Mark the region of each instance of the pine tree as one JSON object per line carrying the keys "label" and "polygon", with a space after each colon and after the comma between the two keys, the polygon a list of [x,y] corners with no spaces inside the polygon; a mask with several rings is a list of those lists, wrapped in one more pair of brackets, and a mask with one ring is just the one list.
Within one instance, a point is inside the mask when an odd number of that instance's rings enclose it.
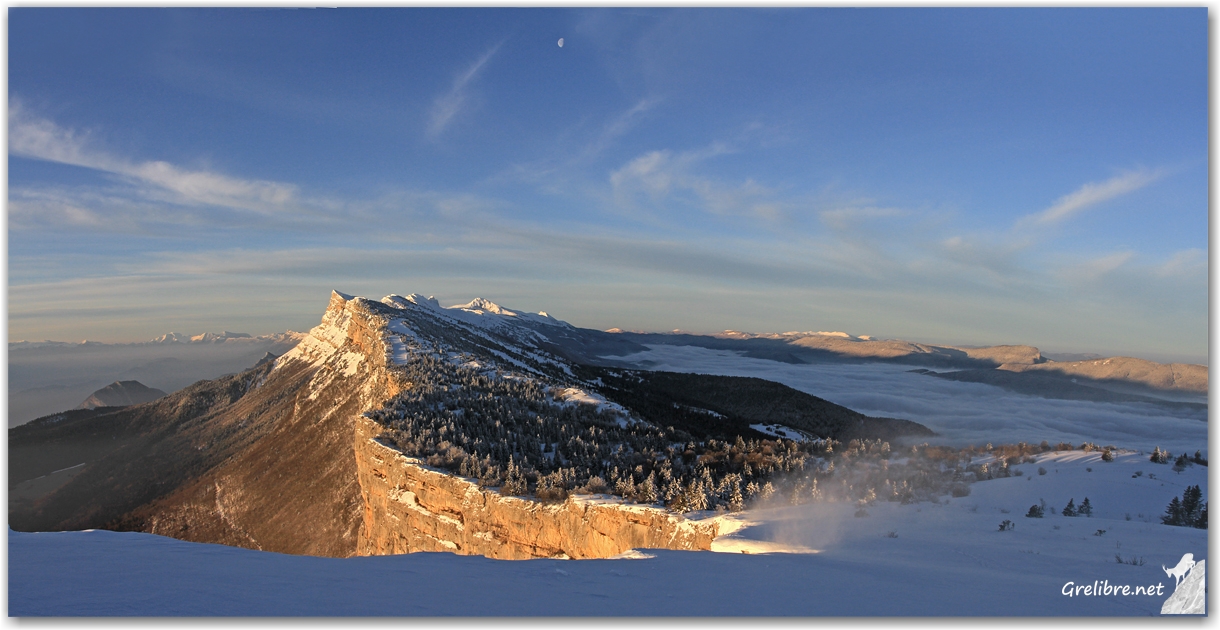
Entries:
{"label": "pine tree", "polygon": [[1162,523],[1169,525],[1179,526],[1183,525],[1183,512],[1181,500],[1175,496],[1171,501],[1166,510],[1166,514],[1162,518]]}
{"label": "pine tree", "polygon": [[1069,503],[1063,508],[1062,512],[1062,516],[1073,517],[1077,516],[1077,512],[1076,507],[1074,503],[1074,498],[1069,500]]}
{"label": "pine tree", "polygon": [[640,503],[651,504],[657,502],[657,496],[655,482],[655,474],[650,472],[648,477],[637,485],[635,489],[635,500]]}
{"label": "pine tree", "polygon": [[1202,506],[1202,495],[1199,485],[1187,487],[1183,494],[1181,505],[1182,511],[1181,525],[1186,525],[1193,526],[1198,519]]}
{"label": "pine tree", "polygon": [[1044,511],[1042,507],[1036,504],[1031,506],[1031,507],[1025,517],[1034,518],[1044,518]]}
{"label": "pine tree", "polygon": [[741,512],[744,508],[744,499],[739,479],[734,478],[731,487],[730,495],[728,501],[728,507],[731,512]]}
{"label": "pine tree", "polygon": [[1078,514],[1088,517],[1092,517],[1092,507],[1087,497],[1085,497],[1083,501],[1078,510]]}
{"label": "pine tree", "polygon": [[1187,454],[1183,453],[1175,460],[1173,467],[1173,471],[1180,473],[1186,469],[1192,463],[1186,455]]}

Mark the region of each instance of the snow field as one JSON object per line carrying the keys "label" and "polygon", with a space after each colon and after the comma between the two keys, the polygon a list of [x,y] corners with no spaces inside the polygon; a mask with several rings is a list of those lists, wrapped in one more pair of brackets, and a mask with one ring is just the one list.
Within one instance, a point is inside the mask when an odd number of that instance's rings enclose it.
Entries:
{"label": "snow field", "polygon": [[[738,523],[741,529],[717,540],[718,553],[648,550],[625,554],[619,559],[502,561],[443,553],[339,559],[292,556],[180,541],[144,534],[99,531],[28,534],[9,531],[9,615],[64,615],[517,616],[913,616],[1156,615],[1174,585],[1160,565],[1173,566],[1184,552],[1207,559],[1207,531],[1135,520],[1137,510],[1155,516],[1190,483],[1206,486],[1206,469],[1194,465],[1180,475],[1131,453],[1105,464],[1095,452],[1046,454],[1022,476],[974,483],[969,496],[931,504],[874,503],[860,519],[854,503],[778,506],[720,518]],[[1164,585],[1163,596],[1067,597],[1061,593],[1068,581],[1078,585],[1108,580],[1110,585]],[[1095,517],[1024,518],[1024,512],[1042,496],[1059,511],[1067,499],[1086,496],[1095,507]],[[1016,523],[1012,531],[998,531],[1003,519]],[[1115,554],[1146,564],[1118,564]],[[1048,468],[1047,476],[1037,476],[1037,465]]]}

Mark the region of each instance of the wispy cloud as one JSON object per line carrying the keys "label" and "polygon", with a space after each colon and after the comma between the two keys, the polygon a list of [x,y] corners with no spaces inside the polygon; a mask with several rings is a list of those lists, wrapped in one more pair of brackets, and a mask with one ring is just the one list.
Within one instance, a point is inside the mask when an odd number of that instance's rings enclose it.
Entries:
{"label": "wispy cloud", "polygon": [[639,155],[611,173],[609,179],[614,197],[620,205],[631,205],[643,195],[654,205],[670,207],[674,204],[687,204],[714,215],[725,216],[742,216],[765,219],[777,219],[783,215],[783,203],[776,199],[773,190],[751,178],[734,184],[697,174],[694,168],[700,163],[714,157],[735,152],[734,148],[723,142],[715,142],[701,149],[676,153],[669,150],[658,150]]}
{"label": "wispy cloud", "polygon": [[164,161],[133,161],[118,157],[94,146],[88,134],[64,128],[49,120],[31,114],[19,102],[11,102],[9,121],[9,154],[18,156],[66,164],[102,171],[139,183],[174,193],[177,203],[216,205],[263,213],[274,213],[292,209],[298,194],[296,186],[275,181],[243,179],[209,171],[184,169]]}
{"label": "wispy cloud", "polygon": [[658,97],[650,97],[642,99],[629,109],[612,119],[605,125],[596,139],[586,147],[582,153],[581,158],[587,158],[597,155],[613,144],[617,139],[631,130],[646,113],[660,103],[662,99]]}
{"label": "wispy cloud", "polygon": [[1205,276],[1207,269],[1207,251],[1192,248],[1178,251],[1164,263],[1155,270],[1158,276],[1165,277],[1188,276],[1192,274],[1201,274]]}
{"label": "wispy cloud", "polygon": [[841,207],[828,210],[819,211],[818,216],[822,223],[837,231],[845,231],[862,222],[884,219],[892,219],[907,216],[910,212],[900,208],[868,206],[859,206],[857,207]]}
{"label": "wispy cloud", "polygon": [[1131,251],[1121,251],[1089,259],[1077,265],[1071,266],[1063,270],[1072,280],[1077,281],[1093,282],[1106,275],[1111,273],[1128,264],[1135,257],[1135,253]]}
{"label": "wispy cloud", "polygon": [[1092,206],[1135,191],[1159,179],[1164,173],[1159,170],[1141,170],[1125,172],[1103,182],[1095,182],[1087,183],[1077,190],[1060,198],[1050,207],[1038,213],[1026,217],[1020,222],[1024,224],[1045,225],[1055,224],[1067,219]]}
{"label": "wispy cloud", "polygon": [[449,91],[437,97],[431,110],[427,130],[428,137],[435,139],[442,134],[457,114],[461,111],[468,99],[468,86],[476,79],[483,69],[504,43],[504,39],[493,46],[469,67],[455,76],[452,86]]}

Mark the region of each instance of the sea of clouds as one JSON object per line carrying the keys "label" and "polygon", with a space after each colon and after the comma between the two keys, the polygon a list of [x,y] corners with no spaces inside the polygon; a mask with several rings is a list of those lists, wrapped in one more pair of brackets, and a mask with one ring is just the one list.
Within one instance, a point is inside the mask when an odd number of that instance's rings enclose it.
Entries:
{"label": "sea of clouds", "polygon": [[1207,451],[1208,428],[1206,412],[1148,403],[1106,403],[1055,399],[1019,394],[991,385],[952,381],[910,372],[916,366],[869,363],[791,364],[745,357],[736,352],[689,346],[649,345],[650,351],[610,358],[654,370],[756,377],[778,382],[868,415],[908,419],[921,423],[940,434],[927,442],[954,445],[1051,441],[1052,445],[1063,440],[1077,445],[1085,441],[1150,452],[1156,445],[1173,453]]}

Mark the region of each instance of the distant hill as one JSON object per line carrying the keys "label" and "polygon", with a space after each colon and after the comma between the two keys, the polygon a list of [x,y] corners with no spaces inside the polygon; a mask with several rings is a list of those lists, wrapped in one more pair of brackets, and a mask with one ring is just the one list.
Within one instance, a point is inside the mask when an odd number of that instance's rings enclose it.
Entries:
{"label": "distant hill", "polygon": [[166,392],[159,389],[148,387],[136,380],[129,380],[125,381],[117,381],[96,391],[80,404],[75,409],[92,409],[100,407],[123,407],[152,401],[167,396]]}

